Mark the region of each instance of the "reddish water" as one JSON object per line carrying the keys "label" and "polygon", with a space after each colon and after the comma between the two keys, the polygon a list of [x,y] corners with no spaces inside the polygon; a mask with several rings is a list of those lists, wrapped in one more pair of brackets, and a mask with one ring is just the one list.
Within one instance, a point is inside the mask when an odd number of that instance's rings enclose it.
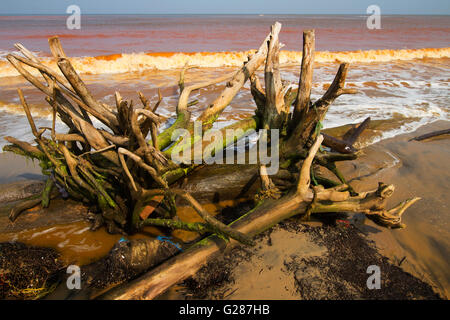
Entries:
{"label": "reddish water", "polygon": [[26,43],[29,48],[35,51],[48,53],[47,38],[58,34],[62,39],[65,49],[73,56],[90,56],[116,53],[145,52],[241,51],[257,48],[267,33],[270,25],[276,21],[283,23],[283,31],[280,36],[282,42],[286,44],[285,50],[301,50],[301,29],[316,29],[316,50],[334,50],[339,51],[376,49],[431,48],[448,47],[450,40],[450,16],[381,16],[381,30],[369,30],[366,26],[367,16],[347,15],[165,15],[81,15],[81,30],[67,30],[66,25],[67,16],[0,16],[0,51],[6,52],[14,50],[13,44],[17,42]]}

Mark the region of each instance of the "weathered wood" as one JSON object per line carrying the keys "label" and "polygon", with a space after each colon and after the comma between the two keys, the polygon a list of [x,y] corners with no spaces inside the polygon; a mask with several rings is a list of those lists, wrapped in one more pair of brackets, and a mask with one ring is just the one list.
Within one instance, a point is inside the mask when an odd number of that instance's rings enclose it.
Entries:
{"label": "weathered wood", "polygon": [[17,146],[34,157],[37,158],[42,157],[44,156],[43,152],[36,147],[26,142],[21,141],[15,138],[8,136],[7,135],[4,139],[12,144]]}
{"label": "weathered wood", "polygon": [[[53,91],[48,87],[44,85],[35,77],[24,68],[12,55],[8,55],[7,58],[8,60],[24,78],[41,91],[45,94],[49,96],[53,97]],[[66,111],[67,109],[79,115],[81,115],[64,96],[57,91],[55,97],[59,105],[58,108],[58,112],[61,119],[69,128],[74,129],[74,125],[71,120],[70,117]]]}
{"label": "weathered wood", "polygon": [[320,131],[322,121],[324,119],[329,107],[334,101],[338,97],[343,94],[353,94],[358,92],[352,89],[346,89],[344,88],[348,65],[347,63],[342,63],[339,68],[332,83],[323,96],[314,103],[306,114],[302,117],[300,122],[296,124],[293,124],[294,128],[286,143],[285,150],[289,153],[293,152],[306,146],[315,140]]}
{"label": "weathered wood", "polygon": [[311,148],[308,155],[304,161],[301,168],[297,187],[297,191],[303,199],[306,194],[309,188],[311,180],[310,179],[311,166],[314,158],[323,140],[323,136],[320,134]]}
{"label": "weathered wood", "polygon": [[[215,101],[199,116],[198,120],[206,123],[213,122],[217,117],[229,104],[245,83],[250,77],[262,64],[266,58],[268,49],[267,44],[271,37],[278,36],[279,28],[274,28],[264,41],[258,50],[240,70],[236,72],[232,79],[228,82],[226,87]],[[274,34],[271,34],[273,30]]]}
{"label": "weathered wood", "polygon": [[343,154],[356,153],[357,149],[353,147],[353,145],[364,130],[366,129],[370,122],[370,117],[368,117],[359,125],[351,128],[344,134],[342,140],[323,133],[324,139],[323,144],[328,147],[334,150]]}
{"label": "weathered wood", "polygon": [[59,193],[53,187],[53,182],[50,182],[51,178],[49,178],[46,182],[43,189],[40,194],[33,196],[18,203],[12,208],[8,216],[9,220],[13,223],[24,210],[30,209],[40,204],[44,207],[48,207],[48,202],[53,199],[59,196]]}
{"label": "weathered wood", "polygon": [[174,193],[180,196],[188,202],[196,211],[203,220],[212,228],[213,232],[215,232],[231,238],[248,245],[254,245],[254,241],[249,237],[242,233],[234,229],[229,227],[218,220],[208,213],[190,194],[182,190],[171,189],[169,192]]}
{"label": "weathered wood", "polygon": [[134,161],[141,167],[147,171],[159,185],[164,187],[168,187],[167,182],[160,177],[155,169],[147,164],[145,162],[142,158],[133,153],[128,150],[123,148],[119,148],[117,153],[120,153],[129,157]]}
{"label": "weathered wood", "polygon": [[[153,299],[173,285],[195,274],[202,266],[215,257],[222,253],[225,248],[230,248],[237,245],[237,241],[231,240],[228,244],[222,239],[217,236],[212,235],[180,254],[152,270],[143,276],[111,291],[100,297],[102,299]],[[252,236],[275,224],[284,219],[297,210],[301,211],[305,204],[295,207],[291,197],[284,197],[276,201],[278,210],[272,211],[273,207],[268,206],[270,200],[268,200],[250,214],[238,220],[232,227],[238,231],[246,234]]]}
{"label": "weathered wood", "polygon": [[[70,86],[65,79],[55,72],[50,68],[44,65],[33,55],[30,58],[26,52],[30,52],[27,49],[22,46],[20,47],[19,47],[22,53],[28,57],[28,59],[22,57],[18,55],[12,54],[11,56],[13,57],[17,60],[23,63],[40,71],[41,73],[42,74],[53,78],[66,88],[71,95],[74,96],[77,94],[70,88]],[[23,50],[27,50],[28,51],[23,51]]]}
{"label": "weathered wood", "polygon": [[181,91],[177,106],[177,113],[183,112],[187,110],[188,104],[188,100],[190,95],[193,91],[223,82],[228,80],[232,78],[235,74],[234,71],[233,73],[225,75],[215,79],[191,85],[186,87],[183,84],[183,90]]}
{"label": "weathered wood", "polygon": [[353,145],[361,134],[368,126],[370,122],[371,118],[369,117],[367,117],[362,123],[354,128],[351,129],[343,135],[343,140],[347,142],[351,145],[353,146]]}
{"label": "weathered wood", "polygon": [[335,138],[335,137],[322,133],[324,137],[324,145],[336,151],[344,154],[353,153],[357,151],[349,142]]}
{"label": "weathered wood", "polygon": [[251,89],[251,93],[253,97],[253,99],[257,107],[257,109],[255,113],[260,117],[262,117],[264,113],[264,109],[266,104],[266,100],[265,91],[262,87],[258,77],[255,73],[250,77]]}
{"label": "weathered wood", "polygon": [[444,129],[446,130],[442,130],[436,131],[422,135],[415,137],[411,139],[410,140],[410,141],[414,140],[416,141],[420,141],[434,137],[446,134],[450,134],[450,129]]}
{"label": "weathered wood", "polygon": [[307,30],[303,32],[303,46],[301,68],[298,90],[297,99],[295,103],[292,119],[292,122],[295,126],[301,119],[309,110],[310,98],[312,82],[313,72],[314,59],[315,45],[315,35],[314,30]]}
{"label": "weathered wood", "polygon": [[282,129],[286,123],[290,105],[285,107],[284,100],[285,88],[283,88],[279,68],[279,53],[281,46],[278,37],[282,24],[276,23],[272,26],[270,38],[268,44],[268,48],[265,69],[265,97],[266,95],[264,110],[262,115],[263,119],[263,128],[268,129]]}
{"label": "weathered wood", "polygon": [[36,138],[39,138],[40,134],[38,132],[35,124],[33,119],[28,105],[25,99],[21,89],[19,87],[18,91],[19,97],[20,99],[25,113],[33,134]]}
{"label": "weathered wood", "polygon": [[116,118],[112,113],[96,100],[93,97],[82,80],[76,72],[71,64],[68,59],[64,58],[59,58],[58,65],[61,71],[69,82],[74,90],[84,103],[82,106],[84,106],[86,111],[94,116],[108,126],[109,128],[117,130],[118,122]]}
{"label": "weathered wood", "polygon": [[65,53],[59,40],[58,36],[53,36],[48,39],[49,46],[52,54],[56,59],[63,58],[67,58],[67,57]]}
{"label": "weathered wood", "polygon": [[[195,274],[202,266],[227,250],[238,244],[238,242],[231,240],[228,244],[223,240],[216,236],[212,235],[189,248],[189,249],[152,270],[139,278],[112,290],[99,297],[101,299],[114,299],[118,300],[133,299],[154,299],[170,287]],[[306,211],[308,203],[300,200],[297,194],[290,194],[278,200],[268,200],[230,226],[247,235],[253,236],[267,229],[281,221],[299,213]],[[366,201],[365,204],[359,204],[358,201],[351,201],[349,206],[346,202],[342,202],[342,207],[338,204],[335,206],[319,205],[313,212],[332,212],[332,210],[340,211],[345,208],[356,212],[368,210],[369,206],[374,204],[374,201]],[[320,196],[321,199],[332,199],[336,192],[329,192]],[[408,205],[410,205],[419,199],[413,199],[408,201]],[[380,212],[373,212],[374,216],[380,216]]]}

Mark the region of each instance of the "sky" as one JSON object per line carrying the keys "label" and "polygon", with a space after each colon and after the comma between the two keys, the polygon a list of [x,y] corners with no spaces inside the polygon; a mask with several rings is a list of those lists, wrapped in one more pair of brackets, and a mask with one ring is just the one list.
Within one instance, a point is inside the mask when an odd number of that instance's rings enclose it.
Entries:
{"label": "sky", "polygon": [[382,14],[433,14],[450,15],[450,0],[313,0],[188,0],[55,0],[14,0],[0,6],[0,15],[23,14],[66,14],[66,10],[69,5],[78,5],[84,14],[360,14],[365,15],[367,7],[371,5],[379,5]]}

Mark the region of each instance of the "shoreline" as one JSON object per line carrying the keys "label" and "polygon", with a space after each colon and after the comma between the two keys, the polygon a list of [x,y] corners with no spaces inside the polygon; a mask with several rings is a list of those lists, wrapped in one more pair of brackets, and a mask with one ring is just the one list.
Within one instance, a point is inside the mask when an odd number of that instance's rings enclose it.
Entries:
{"label": "shoreline", "polygon": [[[412,138],[429,132],[450,128],[450,121],[438,121],[424,126],[412,132],[381,141],[372,148],[380,148],[396,158],[395,166],[380,171],[369,177],[353,181],[352,185],[357,189],[361,186],[375,186],[381,180],[395,185],[396,191],[389,201],[391,205],[410,197],[417,196],[423,198],[405,212],[403,220],[407,227],[402,230],[384,230],[384,232],[372,232],[365,230],[370,234],[369,239],[373,240],[382,253],[394,261],[399,261],[406,257],[401,267],[435,285],[443,296],[450,297],[450,266],[448,258],[450,254],[450,230],[449,201],[446,194],[450,187],[450,165],[448,161],[450,154],[450,145],[449,134],[421,141],[408,141]],[[358,160],[363,163],[370,157],[369,153]],[[370,229],[375,224],[371,223],[367,225]],[[350,181],[351,177],[350,171],[348,176]]]}
{"label": "shoreline", "polygon": [[[447,260],[449,244],[448,226],[449,220],[444,207],[438,205],[437,199],[445,204],[446,177],[448,177],[448,165],[444,168],[446,156],[445,149],[449,144],[448,136],[439,137],[425,141],[418,142],[414,141],[408,142],[410,138],[424,133],[449,127],[450,121],[439,121],[423,126],[411,133],[404,134],[378,142],[364,149],[364,154],[359,160],[349,161],[341,169],[355,189],[369,189],[376,185],[379,180],[396,185],[396,191],[391,199],[392,203],[397,202],[414,195],[424,198],[407,211],[404,218],[407,228],[403,230],[391,230],[383,229],[369,222],[363,225],[357,223],[357,217],[348,217],[349,221],[353,222],[360,232],[365,234],[366,242],[374,241],[378,252],[387,257],[392,265],[401,264],[402,269],[416,278],[432,285],[434,290],[440,294],[443,298],[448,299],[450,277]],[[39,166],[23,166],[28,163],[18,161],[13,157],[0,153],[0,181],[17,181],[39,176]],[[441,220],[442,230],[436,232],[436,226],[427,220],[423,221],[423,212],[433,212],[433,219]],[[161,298],[170,298],[170,291]],[[422,176],[424,169],[428,175],[426,179]],[[420,179],[425,183],[421,186],[416,182]],[[246,299],[252,298],[250,291],[249,296],[240,297]],[[427,165],[432,159],[431,168]],[[25,214],[35,216],[34,212]],[[282,273],[275,273],[274,276],[278,276]],[[438,195],[436,199],[432,197]]]}

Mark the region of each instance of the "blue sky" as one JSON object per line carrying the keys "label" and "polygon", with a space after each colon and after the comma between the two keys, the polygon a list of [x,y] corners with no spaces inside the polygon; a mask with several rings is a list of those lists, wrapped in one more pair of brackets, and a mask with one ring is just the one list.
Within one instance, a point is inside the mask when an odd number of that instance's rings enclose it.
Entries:
{"label": "blue sky", "polygon": [[80,6],[82,13],[89,14],[221,14],[331,14],[366,14],[366,8],[373,4],[380,6],[382,14],[435,14],[450,15],[450,0],[312,0],[192,0],[69,0],[14,0],[0,6],[0,15],[17,14],[66,14],[66,8],[73,4]]}

